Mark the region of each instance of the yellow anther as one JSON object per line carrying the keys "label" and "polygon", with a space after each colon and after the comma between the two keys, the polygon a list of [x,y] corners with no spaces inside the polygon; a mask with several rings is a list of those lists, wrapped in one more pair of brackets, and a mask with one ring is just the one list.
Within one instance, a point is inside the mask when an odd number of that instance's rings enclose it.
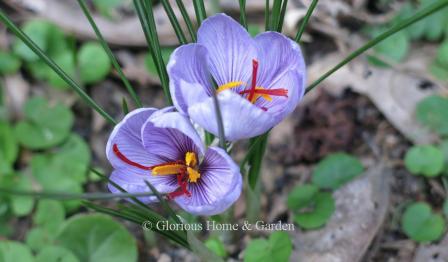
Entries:
{"label": "yellow anther", "polygon": [[199,178],[200,178],[200,174],[196,169],[189,167],[188,166],[187,171],[190,183],[191,182],[192,182],[196,183]]}
{"label": "yellow anther", "polygon": [[244,82],[240,81],[236,81],[234,82],[230,82],[223,85],[219,86],[216,92],[218,93],[228,89],[230,89],[240,86],[244,84]]}
{"label": "yellow anther", "polygon": [[197,161],[197,159],[196,154],[193,152],[187,152],[185,156],[185,162],[187,166],[195,168],[198,162]]}
{"label": "yellow anther", "polygon": [[[270,95],[266,94],[258,94],[256,93],[252,99],[251,103],[255,103],[256,100],[260,97],[261,97],[268,101],[272,101],[272,97]],[[266,88],[260,87],[256,87],[255,90],[263,90]]]}
{"label": "yellow anther", "polygon": [[179,164],[167,164],[165,165],[161,165],[153,168],[152,170],[152,174],[155,175],[169,175],[181,173],[185,168],[185,165]]}

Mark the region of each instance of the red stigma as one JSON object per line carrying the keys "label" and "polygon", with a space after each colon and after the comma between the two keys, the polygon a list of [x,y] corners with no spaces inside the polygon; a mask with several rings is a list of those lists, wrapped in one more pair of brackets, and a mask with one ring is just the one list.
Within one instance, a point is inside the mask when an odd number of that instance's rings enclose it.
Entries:
{"label": "red stigma", "polygon": [[[253,92],[256,94],[262,94],[276,96],[281,96],[288,97],[288,91],[287,89],[279,88],[277,89],[257,89]],[[244,94],[248,93],[252,91],[252,89],[250,90],[244,90],[239,92],[240,94]]]}
{"label": "red stigma", "polygon": [[[185,169],[178,174],[177,175],[177,183],[179,186],[179,188],[172,192],[166,195],[168,200],[172,200],[177,197],[184,195],[188,196],[186,197],[191,197],[191,193],[189,192],[187,188],[188,182],[188,176],[186,172],[186,169]],[[162,164],[151,166],[144,166],[129,159],[120,151],[116,143],[113,146],[113,151],[116,156],[125,163],[132,166],[139,168],[143,170],[151,170],[156,167],[161,166],[175,164],[185,164],[185,162],[181,160],[171,162],[167,162]]]}
{"label": "red stigma", "polygon": [[177,180],[179,187],[179,188],[172,192],[168,194],[167,195],[167,200],[172,200],[179,196],[186,195],[187,197],[191,197],[191,193],[188,191],[187,186],[188,184],[186,174],[184,171],[183,173],[181,173],[177,174]]}
{"label": "red stigma", "polygon": [[252,99],[255,93],[257,79],[258,65],[258,61],[255,59],[253,59],[252,62],[253,68],[252,75],[252,79],[250,92],[248,98],[249,101],[252,101]]}
{"label": "red stigma", "polygon": [[123,154],[122,154],[118,148],[117,144],[114,144],[113,147],[113,151],[118,158],[127,164],[141,169],[144,170],[151,170],[152,168],[153,167],[144,166],[138,163],[134,162],[129,159]]}

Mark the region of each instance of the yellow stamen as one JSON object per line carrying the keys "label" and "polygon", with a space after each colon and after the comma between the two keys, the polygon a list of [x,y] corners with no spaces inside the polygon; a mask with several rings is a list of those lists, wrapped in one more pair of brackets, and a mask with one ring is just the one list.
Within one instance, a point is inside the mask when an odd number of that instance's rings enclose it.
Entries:
{"label": "yellow stamen", "polygon": [[234,88],[239,86],[245,83],[241,81],[236,81],[234,82],[230,82],[223,85],[219,86],[216,92],[218,93],[228,89]]}
{"label": "yellow stamen", "polygon": [[185,168],[185,166],[181,164],[168,164],[166,165],[161,165],[153,168],[152,170],[152,174],[155,175],[169,175],[181,173]]}
{"label": "yellow stamen", "polygon": [[192,167],[196,167],[197,163],[197,158],[195,153],[193,152],[187,152],[185,156],[185,161],[186,165]]}
{"label": "yellow stamen", "polygon": [[[266,94],[258,94],[256,93],[252,99],[251,103],[255,103],[256,100],[260,97],[261,97],[268,101],[272,101],[272,97],[270,95]],[[256,87],[256,90],[263,90],[266,88],[260,87]]]}
{"label": "yellow stamen", "polygon": [[197,181],[200,177],[200,173],[196,170],[190,167],[189,168],[188,166],[187,171],[189,177],[189,181],[192,182],[196,183]]}

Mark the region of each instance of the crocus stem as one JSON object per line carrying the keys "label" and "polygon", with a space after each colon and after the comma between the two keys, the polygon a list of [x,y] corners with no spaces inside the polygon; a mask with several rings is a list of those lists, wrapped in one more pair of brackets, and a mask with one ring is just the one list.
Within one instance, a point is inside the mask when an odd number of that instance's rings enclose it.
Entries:
{"label": "crocus stem", "polygon": [[54,62],[51,58],[47,56],[43,50],[20,29],[16,26],[8,16],[0,9],[0,21],[20,39],[38,56],[60,77],[68,84],[70,88],[74,90],[87,104],[95,110],[108,121],[112,124],[116,125],[116,121],[94,101],[71,77]]}
{"label": "crocus stem", "polygon": [[424,18],[440,10],[448,5],[448,0],[441,0],[419,11],[411,17],[404,20],[394,26],[390,29],[371,40],[361,47],[352,53],[331,69],[324,74],[314,82],[306,89],[306,94],[319,84],[332,74],[355,58],[362,54],[367,50],[373,47],[385,39],[399,31]]}
{"label": "crocus stem", "polygon": [[318,0],[313,0],[313,1],[308,9],[306,14],[302,22],[295,38],[295,40],[298,44],[300,40],[304,31],[305,31],[306,26],[318,2]]}

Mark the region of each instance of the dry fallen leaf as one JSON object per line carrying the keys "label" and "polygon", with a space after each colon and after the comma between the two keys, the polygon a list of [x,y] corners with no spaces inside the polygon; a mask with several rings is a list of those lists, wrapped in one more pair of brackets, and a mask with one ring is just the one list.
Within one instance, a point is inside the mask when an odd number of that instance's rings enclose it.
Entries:
{"label": "dry fallen leaf", "polygon": [[385,167],[384,163],[379,163],[368,170],[363,176],[348,184],[334,193],[334,197],[336,202],[336,211],[325,227],[321,229],[306,232],[298,231],[294,236],[294,241],[296,249],[292,256],[292,261],[314,262],[331,262],[360,261],[383,223],[388,207],[390,190],[388,181],[391,171]]}

